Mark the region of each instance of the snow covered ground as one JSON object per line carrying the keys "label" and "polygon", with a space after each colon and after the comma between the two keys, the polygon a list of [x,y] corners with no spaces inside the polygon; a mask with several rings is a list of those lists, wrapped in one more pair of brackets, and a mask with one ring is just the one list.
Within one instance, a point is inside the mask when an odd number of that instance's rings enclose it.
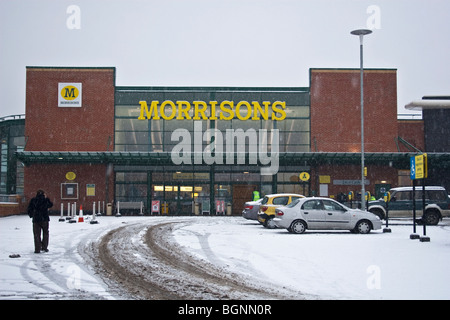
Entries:
{"label": "snow covered ground", "polygon": [[[33,254],[32,224],[27,216],[0,217],[0,299],[121,299],[121,294],[108,284],[104,276],[94,267],[95,257],[90,257],[86,248],[96,245],[105,234],[112,230],[128,224],[142,224],[145,228],[162,222],[173,222],[174,227],[168,237],[190,255],[242,277],[255,284],[263,283],[301,293],[300,299],[450,299],[450,220],[444,220],[437,226],[427,226],[427,234],[432,241],[426,242],[408,239],[413,230],[411,225],[395,222],[390,225],[393,233],[383,233],[380,229],[367,235],[353,234],[349,232],[307,232],[301,235],[293,235],[282,229],[269,230],[264,228],[256,222],[246,220],[241,217],[98,217],[99,224],[58,222],[58,217],[51,217],[49,253]],[[140,232],[131,241],[143,241]],[[417,233],[422,234],[422,226],[417,226]],[[12,255],[21,255],[15,259]]]}

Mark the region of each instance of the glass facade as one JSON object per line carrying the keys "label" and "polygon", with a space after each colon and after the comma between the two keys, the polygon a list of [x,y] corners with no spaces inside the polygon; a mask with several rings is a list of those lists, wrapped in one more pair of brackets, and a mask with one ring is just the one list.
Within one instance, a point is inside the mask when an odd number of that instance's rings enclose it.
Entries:
{"label": "glass facade", "polygon": [[[173,135],[175,130],[182,129],[190,135],[190,150],[204,150],[213,140],[223,142],[223,152],[227,150],[228,142],[233,147],[233,151],[257,151],[259,141],[267,143],[267,151],[271,151],[274,143],[277,143],[279,152],[310,152],[310,121],[309,92],[306,88],[271,89],[221,88],[124,88],[118,87],[116,91],[115,122],[115,151],[132,152],[165,152],[170,153],[181,140]],[[189,164],[175,165],[171,161],[163,166],[116,166],[115,196],[117,201],[143,202],[148,212],[153,201],[160,201],[162,213],[179,214],[226,213],[228,209],[233,214],[238,214],[242,211],[244,202],[251,200],[251,193],[256,190],[263,194],[269,194],[275,192],[288,192],[305,193],[308,187],[298,183],[299,168],[279,168],[288,171],[269,176],[261,175],[259,166],[248,163],[215,163],[211,165],[194,165],[194,161]],[[278,101],[285,104],[283,120],[272,120],[272,113],[277,111],[268,109],[267,120],[261,114],[257,120],[251,118],[256,117],[252,102],[257,102],[264,112],[264,102],[273,104]],[[151,119],[138,120],[143,113],[139,102],[145,100],[150,110],[152,101],[158,101],[157,114],[161,119],[153,119],[155,114],[153,109]],[[227,119],[221,119],[219,105],[224,101],[233,102],[235,114],[227,113]],[[203,101],[207,107],[198,120],[194,120],[197,114],[193,101]],[[184,113],[172,109],[178,107],[177,101],[187,101],[192,106]],[[232,145],[227,133],[243,132],[247,134],[246,138],[241,140],[233,138]],[[247,107],[241,109],[239,115],[236,109],[237,104],[242,101],[248,102]],[[274,141],[273,129],[278,129],[279,139]],[[215,130],[214,138],[206,132],[209,128]],[[161,108],[162,103],[169,100],[174,103],[168,104]],[[201,136],[195,136],[194,131],[200,132]],[[210,113],[215,109],[215,115]]]}
{"label": "glass facade", "polygon": [[18,116],[12,116],[0,118],[0,160],[1,164],[0,173],[0,194],[6,195],[15,194],[23,195],[24,181],[24,167],[20,161],[16,160],[15,153],[17,151],[23,151],[25,143],[24,130],[25,121],[24,116],[20,115]]}
{"label": "glass facade", "polygon": [[[249,129],[253,129],[258,133],[260,129],[265,129],[269,132],[274,129],[279,129],[279,152],[309,152],[310,148],[310,129],[309,106],[286,106],[286,118],[280,121],[268,120],[239,120],[236,116],[231,120],[175,120],[166,120],[162,119],[156,120],[138,120],[141,109],[139,105],[116,105],[115,132],[115,151],[171,152],[173,148],[180,141],[172,139],[172,133],[177,129],[185,129],[191,133],[194,133],[194,126],[197,121],[197,127],[201,127],[203,132],[209,129],[217,129],[222,133],[225,145],[226,143],[226,130],[230,130],[235,131],[241,129],[246,133]],[[166,112],[170,114],[172,110],[166,107]],[[248,147],[248,140],[245,146]]]}

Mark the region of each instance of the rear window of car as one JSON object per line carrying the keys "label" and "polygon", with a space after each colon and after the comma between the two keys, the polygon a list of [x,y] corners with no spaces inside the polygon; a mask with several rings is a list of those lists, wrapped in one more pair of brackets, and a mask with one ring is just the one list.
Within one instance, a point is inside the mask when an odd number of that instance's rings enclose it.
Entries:
{"label": "rear window of car", "polygon": [[265,196],[262,201],[262,202],[260,203],[264,205],[265,203],[266,205],[269,199],[267,196]]}
{"label": "rear window of car", "polygon": [[272,204],[277,205],[286,205],[289,201],[289,197],[283,196],[281,197],[277,197],[272,200]]}
{"label": "rear window of car", "polygon": [[297,203],[302,199],[300,198],[295,198],[295,200],[294,200],[289,204],[285,207],[287,207],[291,208],[297,205]]}
{"label": "rear window of car", "polygon": [[440,190],[434,190],[430,191],[426,191],[426,194],[428,194],[428,197],[430,200],[445,201],[447,197],[446,196],[445,192],[444,192]]}

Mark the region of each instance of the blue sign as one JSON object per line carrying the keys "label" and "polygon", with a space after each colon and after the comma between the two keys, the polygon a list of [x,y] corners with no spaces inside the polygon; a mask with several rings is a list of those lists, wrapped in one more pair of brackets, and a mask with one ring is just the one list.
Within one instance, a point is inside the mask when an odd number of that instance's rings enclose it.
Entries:
{"label": "blue sign", "polygon": [[411,180],[428,178],[427,177],[427,170],[428,172],[427,163],[427,155],[426,153],[410,157],[410,176]]}
{"label": "blue sign", "polygon": [[410,158],[410,178],[411,180],[415,180],[416,178],[416,170],[415,157],[413,156],[411,157]]}

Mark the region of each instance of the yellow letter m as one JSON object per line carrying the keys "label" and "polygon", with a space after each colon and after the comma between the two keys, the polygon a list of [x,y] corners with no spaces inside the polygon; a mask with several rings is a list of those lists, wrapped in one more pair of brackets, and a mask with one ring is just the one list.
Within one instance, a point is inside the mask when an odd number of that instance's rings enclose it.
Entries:
{"label": "yellow letter m", "polygon": [[[152,101],[149,111],[147,103],[146,101],[141,101],[139,102],[141,107],[140,111],[140,115],[138,118],[139,120],[143,120],[147,119],[148,120],[153,119],[157,120],[160,119],[157,109],[159,101]],[[146,119],[144,116],[144,112],[146,112]],[[152,115],[153,113],[153,117]]]}

